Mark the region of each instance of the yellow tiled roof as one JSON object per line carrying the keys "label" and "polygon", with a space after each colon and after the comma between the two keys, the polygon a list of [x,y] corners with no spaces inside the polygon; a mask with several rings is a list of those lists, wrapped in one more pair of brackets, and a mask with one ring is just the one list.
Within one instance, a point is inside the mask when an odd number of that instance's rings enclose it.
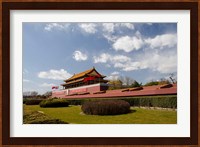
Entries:
{"label": "yellow tiled roof", "polygon": [[74,83],[83,81],[85,79],[83,78],[77,80],[66,82],[68,83],[61,84],[62,86],[67,85]]}
{"label": "yellow tiled roof", "polygon": [[[75,74],[70,78],[66,80],[65,81],[65,82],[73,80],[81,77],[85,76],[85,75],[90,73],[94,70],[98,73],[94,67],[90,69],[80,73],[76,74]],[[104,76],[100,74],[100,75],[104,77]]]}

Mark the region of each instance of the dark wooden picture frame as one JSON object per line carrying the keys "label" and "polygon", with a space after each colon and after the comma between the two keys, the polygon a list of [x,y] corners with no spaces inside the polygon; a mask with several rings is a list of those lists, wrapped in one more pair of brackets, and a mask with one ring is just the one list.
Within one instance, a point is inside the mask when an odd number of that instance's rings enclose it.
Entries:
{"label": "dark wooden picture frame", "polygon": [[[49,3],[43,2],[22,2],[18,3],[12,2],[3,2],[2,5],[2,28],[3,32],[2,43],[2,82],[2,135],[2,141],[4,145],[187,145],[198,145],[198,20],[198,2],[162,2],[164,3],[156,2],[106,2],[56,2]],[[56,138],[52,137],[50,138],[46,137],[42,138],[38,137],[10,137],[10,71],[10,28],[9,30],[10,22],[10,10],[67,10],[72,10],[190,10],[190,36],[191,34],[190,43],[191,43],[190,50],[191,55],[190,60],[190,87],[191,91],[190,96],[190,137],[169,137],[165,138],[161,137],[128,137],[124,138],[118,137],[83,137],[62,137]]]}

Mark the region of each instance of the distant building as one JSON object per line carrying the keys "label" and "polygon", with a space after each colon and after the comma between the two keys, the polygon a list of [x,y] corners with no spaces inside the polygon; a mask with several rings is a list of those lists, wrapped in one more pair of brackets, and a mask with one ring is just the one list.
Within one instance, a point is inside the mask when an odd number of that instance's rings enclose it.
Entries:
{"label": "distant building", "polygon": [[63,86],[63,89],[66,89],[66,95],[70,95],[78,93],[90,92],[94,92],[106,90],[108,89],[108,83],[107,85],[108,80],[103,79],[107,76],[105,76],[101,74],[93,67],[93,68],[77,74],[75,74],[71,77],[68,79],[64,80],[65,83],[60,85]]}

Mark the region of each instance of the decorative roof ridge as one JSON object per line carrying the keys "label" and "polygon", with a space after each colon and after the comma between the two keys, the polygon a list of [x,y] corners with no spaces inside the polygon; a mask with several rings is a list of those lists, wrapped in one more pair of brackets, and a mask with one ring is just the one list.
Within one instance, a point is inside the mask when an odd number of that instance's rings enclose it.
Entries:
{"label": "decorative roof ridge", "polygon": [[[82,77],[85,76],[85,75],[90,73],[95,70],[98,74],[99,74],[96,70],[94,66],[92,67],[94,68],[89,69],[79,73],[75,74],[71,77],[63,81],[66,82]],[[101,75],[101,74],[100,73],[100,75]]]}

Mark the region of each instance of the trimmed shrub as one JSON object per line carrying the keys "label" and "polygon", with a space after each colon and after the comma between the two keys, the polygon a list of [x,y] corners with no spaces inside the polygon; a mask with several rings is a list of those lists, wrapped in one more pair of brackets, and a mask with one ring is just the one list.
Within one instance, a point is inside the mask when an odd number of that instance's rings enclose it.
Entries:
{"label": "trimmed shrub", "polygon": [[153,96],[155,97],[151,96],[153,97],[143,97],[123,98],[123,100],[128,102],[131,106],[137,106],[141,107],[139,106],[146,107],[153,107],[170,108],[177,108],[177,96],[161,96],[157,97]]}
{"label": "trimmed shrub", "polygon": [[99,101],[89,101],[84,103],[81,108],[82,110],[85,114],[94,115],[110,115],[125,114],[130,112],[130,104],[128,102],[121,100],[101,100]]}
{"label": "trimmed shrub", "polygon": [[39,105],[40,102],[44,100],[38,99],[27,99],[25,102],[26,105]]}
{"label": "trimmed shrub", "polygon": [[54,99],[43,100],[42,103],[41,101],[39,105],[41,106],[39,107],[68,107],[69,103],[67,100],[63,99],[57,99],[53,98]]}

